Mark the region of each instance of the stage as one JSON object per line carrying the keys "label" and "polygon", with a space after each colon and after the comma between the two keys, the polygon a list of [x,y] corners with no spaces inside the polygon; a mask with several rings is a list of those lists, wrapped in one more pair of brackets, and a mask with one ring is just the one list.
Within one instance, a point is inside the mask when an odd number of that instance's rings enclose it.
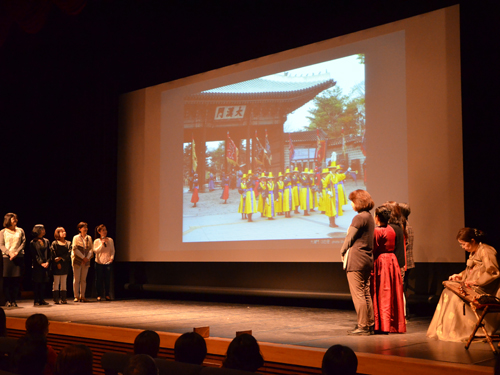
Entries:
{"label": "stage", "polygon": [[293,345],[315,348],[327,348],[335,344],[342,344],[351,347],[356,353],[368,353],[447,362],[458,364],[471,364],[492,367],[495,362],[495,356],[486,342],[474,342],[469,350],[465,350],[464,344],[438,341],[426,338],[425,334],[431,317],[415,317],[408,322],[406,334],[398,334],[366,336],[348,336],[345,332],[356,325],[356,313],[351,310],[335,310],[323,308],[314,308],[250,305],[227,303],[202,302],[149,299],[147,300],[124,300],[105,302],[74,303],[70,301],[67,305],[54,305],[34,307],[31,300],[20,300],[18,308],[4,308],[7,317],[25,318],[35,313],[43,313],[52,321],[74,323],[86,325],[127,328],[181,334],[190,331],[195,327],[210,326],[210,338],[219,338],[232,339],[237,331],[250,330],[259,342]]}

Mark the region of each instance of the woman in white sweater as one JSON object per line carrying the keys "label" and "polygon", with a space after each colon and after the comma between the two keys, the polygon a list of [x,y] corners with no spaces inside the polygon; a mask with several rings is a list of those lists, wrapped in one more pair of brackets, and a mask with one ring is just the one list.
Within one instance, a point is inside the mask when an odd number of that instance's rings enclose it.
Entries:
{"label": "woman in white sweater", "polygon": [[108,301],[110,301],[110,289],[112,265],[114,260],[115,250],[113,239],[109,238],[107,235],[107,229],[105,225],[101,224],[96,229],[95,239],[93,248],[96,258],[96,274],[97,300],[101,301],[103,297]]}
{"label": "woman in white sweater", "polygon": [[84,222],[80,222],[77,227],[79,234],[73,237],[72,246],[72,252],[71,256],[74,275],[73,285],[74,291],[74,302],[88,302],[85,297],[86,285],[86,280],[89,268],[90,268],[90,260],[93,256],[91,236],[87,235],[88,229],[88,224]]}

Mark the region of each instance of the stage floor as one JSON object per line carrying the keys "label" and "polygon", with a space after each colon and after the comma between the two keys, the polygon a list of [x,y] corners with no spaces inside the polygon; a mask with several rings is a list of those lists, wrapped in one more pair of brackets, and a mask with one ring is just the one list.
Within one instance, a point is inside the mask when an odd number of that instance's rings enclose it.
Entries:
{"label": "stage floor", "polygon": [[409,320],[406,334],[363,336],[348,336],[346,332],[356,326],[356,316],[355,311],[312,308],[252,305],[228,303],[202,302],[148,299],[149,300],[125,300],[106,302],[68,303],[68,305],[52,305],[34,308],[32,301],[19,301],[19,308],[4,308],[8,317],[26,318],[35,313],[42,313],[53,321],[153,330],[166,332],[181,333],[190,331],[195,327],[210,326],[210,337],[233,338],[236,331],[251,330],[258,341],[273,343],[308,346],[318,348],[327,348],[335,344],[347,345],[357,352],[425,359],[462,364],[473,364],[493,367],[495,363],[495,356],[487,343],[475,342],[467,351],[462,343],[452,343],[429,339],[425,336],[431,317],[419,317]]}

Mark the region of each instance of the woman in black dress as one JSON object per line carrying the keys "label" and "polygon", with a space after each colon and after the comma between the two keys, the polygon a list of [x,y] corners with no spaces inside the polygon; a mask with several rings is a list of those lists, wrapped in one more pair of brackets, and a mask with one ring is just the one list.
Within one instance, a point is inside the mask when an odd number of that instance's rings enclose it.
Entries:
{"label": "woman in black dress", "polygon": [[49,280],[50,259],[51,255],[50,247],[48,239],[44,238],[46,232],[44,226],[41,224],[36,224],[33,229],[33,233],[36,237],[31,241],[30,246],[32,261],[32,277],[34,285],[34,306],[47,305],[49,304],[43,299],[44,295],[45,285]]}
{"label": "woman in black dress", "polygon": [[67,278],[71,264],[71,242],[66,240],[66,230],[62,227],[58,227],[55,231],[54,235],[55,241],[53,241],[50,248],[51,250],[51,268],[54,279],[53,286],[53,297],[55,304],[67,304]]}

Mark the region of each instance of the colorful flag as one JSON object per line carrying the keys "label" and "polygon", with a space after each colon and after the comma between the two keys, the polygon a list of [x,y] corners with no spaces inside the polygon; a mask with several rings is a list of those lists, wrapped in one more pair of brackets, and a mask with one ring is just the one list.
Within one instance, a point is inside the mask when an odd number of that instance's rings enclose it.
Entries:
{"label": "colorful flag", "polygon": [[319,136],[319,129],[317,129],[317,145],[315,154],[315,158],[317,165],[321,165],[325,157],[326,145],[326,144],[325,140],[321,140]]}
{"label": "colorful flag", "polygon": [[230,137],[228,131],[227,135],[228,139],[226,143],[226,152],[227,162],[235,166],[238,166],[238,157],[239,151],[234,142]]}
{"label": "colorful flag", "polygon": [[272,159],[271,148],[268,137],[267,129],[266,128],[265,133],[266,138],[265,141],[266,159],[267,159],[270,166],[271,166]]}
{"label": "colorful flag", "polygon": [[291,138],[291,134],[289,132],[289,164],[291,168],[293,158],[295,153],[293,143]]}
{"label": "colorful flag", "polygon": [[197,169],[197,158],[195,148],[195,142],[193,137],[192,140],[192,169],[195,173]]}
{"label": "colorful flag", "polygon": [[257,135],[257,131],[255,131],[255,145],[254,150],[255,152],[254,157],[257,164],[263,165],[264,163],[264,155],[266,151],[260,142]]}

